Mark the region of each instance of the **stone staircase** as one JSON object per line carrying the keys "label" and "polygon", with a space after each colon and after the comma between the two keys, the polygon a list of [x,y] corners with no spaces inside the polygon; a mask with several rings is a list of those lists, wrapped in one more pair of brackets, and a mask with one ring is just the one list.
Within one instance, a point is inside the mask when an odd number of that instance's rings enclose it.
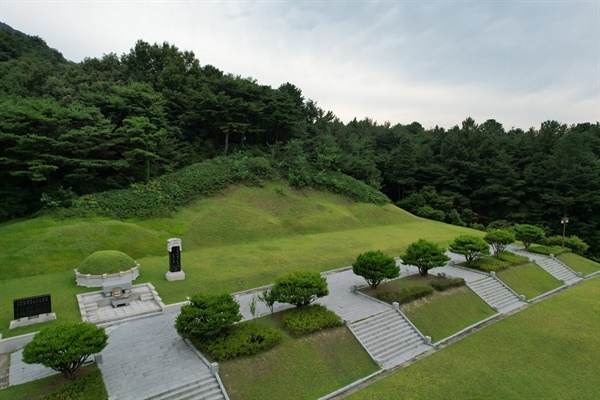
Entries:
{"label": "stone staircase", "polygon": [[215,376],[211,375],[208,375],[195,382],[189,383],[146,398],[146,400],[226,400],[227,398],[223,393],[219,384]]}
{"label": "stone staircase", "polygon": [[522,306],[526,304],[520,297],[498,280],[493,277],[487,277],[477,281],[468,283],[466,285],[470,288],[487,303],[498,312],[506,312]]}
{"label": "stone staircase", "polygon": [[426,340],[398,310],[391,309],[373,316],[350,324],[350,329],[374,360],[383,368],[387,369],[400,364],[407,360],[432,348],[430,345],[426,344]]}
{"label": "stone staircase", "polygon": [[557,279],[561,281],[567,285],[570,285],[582,279],[581,276],[559,261],[554,258],[546,257],[531,257],[535,262],[538,265]]}

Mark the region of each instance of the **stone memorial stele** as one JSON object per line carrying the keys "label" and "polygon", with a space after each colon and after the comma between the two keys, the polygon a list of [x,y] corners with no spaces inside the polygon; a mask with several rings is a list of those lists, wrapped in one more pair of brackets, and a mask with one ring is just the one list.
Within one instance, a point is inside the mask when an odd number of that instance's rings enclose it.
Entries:
{"label": "stone memorial stele", "polygon": [[33,324],[56,320],[56,314],[51,312],[51,298],[50,294],[47,294],[25,298],[16,299],[13,301],[14,315],[14,320],[10,322],[9,329],[12,329]]}
{"label": "stone memorial stele", "polygon": [[169,254],[169,272],[166,273],[166,278],[168,281],[185,280],[185,273],[181,269],[181,239],[177,238],[171,238],[167,240],[167,247]]}

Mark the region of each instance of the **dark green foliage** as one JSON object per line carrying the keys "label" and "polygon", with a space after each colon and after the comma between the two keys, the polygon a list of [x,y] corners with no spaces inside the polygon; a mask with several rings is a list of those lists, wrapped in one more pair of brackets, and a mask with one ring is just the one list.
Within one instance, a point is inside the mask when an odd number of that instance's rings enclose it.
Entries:
{"label": "dark green foliage", "polygon": [[494,251],[494,254],[506,250],[507,246],[511,244],[516,240],[515,235],[511,232],[507,230],[496,229],[492,229],[487,232],[484,239],[489,245],[491,245]]}
{"label": "dark green foliage", "polygon": [[[267,158],[293,187],[314,186],[347,195],[356,200],[385,204],[388,200],[378,189],[400,206],[417,215],[458,225],[489,224],[489,228],[504,229],[521,222],[548,227],[548,234],[562,234],[561,216],[569,215],[568,233],[579,237],[591,246],[585,255],[600,257],[600,123],[585,122],[568,126],[556,121],[544,121],[536,128],[507,130],[493,119],[478,123],[471,117],[448,129],[441,127],[426,129],[418,122],[403,124],[378,123],[369,118],[342,123],[332,111],[322,110],[313,100],[305,100],[301,89],[288,82],[275,89],[258,83],[254,79],[228,74],[211,65],[201,66],[195,55],[168,43],[151,44],[139,40],[129,52],[120,56],[112,53],[78,63],[67,62],[57,51],[49,48],[41,38],[28,36],[7,28],[0,30],[0,167],[0,221],[30,215],[44,207],[66,207],[81,196],[143,184],[183,167],[227,154]],[[108,195],[99,211],[106,214],[112,203],[118,206],[116,214],[126,216],[163,216],[173,208],[170,189],[162,189],[157,193],[146,193],[136,206],[126,207],[133,196]],[[265,169],[248,161],[249,175],[242,167],[232,181],[258,185]],[[78,215],[94,215],[94,211],[78,208]]]}
{"label": "dark green foliage", "polygon": [[358,275],[363,277],[372,289],[376,289],[379,284],[386,279],[392,279],[397,277],[400,275],[400,271],[393,257],[388,256],[380,251],[369,251],[359,255],[356,260],[352,265],[354,274]]}
{"label": "dark green foliage", "polygon": [[516,239],[522,241],[526,251],[532,243],[540,242],[544,240],[545,235],[544,231],[540,228],[532,225],[526,224],[518,224],[513,227],[515,234]]}
{"label": "dark green foliage", "polygon": [[425,285],[421,285],[419,286],[413,286],[397,291],[385,291],[377,292],[374,296],[378,299],[384,301],[388,303],[398,302],[399,304],[403,304],[433,294],[433,287]]}
{"label": "dark green foliage", "polygon": [[332,311],[321,305],[314,304],[309,306],[286,311],[283,320],[285,328],[295,335],[303,335],[329,328],[343,325],[339,316]]}
{"label": "dark green foliage", "polygon": [[271,290],[274,294],[276,302],[292,304],[298,307],[307,306],[318,298],[323,297],[329,294],[326,279],[317,272],[307,271],[291,271],[278,278],[275,282]]}
{"label": "dark green foliage", "polygon": [[38,363],[62,373],[69,379],[74,379],[76,371],[80,368],[90,355],[98,353],[105,348],[108,342],[108,336],[103,329],[89,322],[79,323],[57,323],[44,328],[34,336],[33,340],[24,347],[23,354],[23,362],[30,364]]}
{"label": "dark green foliage", "polygon": [[96,370],[84,376],[78,378],[64,385],[57,390],[44,397],[43,400],[95,400],[108,399],[108,394],[105,387],[101,372],[100,370]]}
{"label": "dark green foliage", "polygon": [[242,323],[234,326],[228,335],[222,336],[201,345],[202,350],[206,350],[212,357],[218,361],[244,356],[252,355],[272,348],[283,340],[284,334],[276,328],[270,326],[254,323]]}
{"label": "dark green foliage", "polygon": [[439,247],[434,243],[420,238],[418,241],[409,245],[405,253],[400,256],[404,264],[416,266],[419,270],[420,274],[424,276],[428,275],[428,270],[432,268],[444,266],[450,259],[449,257],[445,255],[445,250]]}
{"label": "dark green foliage", "polygon": [[498,258],[492,257],[483,257],[485,258],[480,258],[473,261],[468,264],[472,268],[478,269],[485,272],[498,271],[508,268],[512,265],[510,262],[503,261]]}
{"label": "dark green foliage", "polygon": [[555,246],[536,245],[538,246],[533,246],[529,247],[528,251],[534,253],[546,255],[554,254],[555,255],[559,255],[565,253],[571,252],[571,249],[567,247]]}
{"label": "dark green foliage", "polygon": [[467,262],[470,262],[476,259],[489,254],[489,247],[487,243],[481,238],[476,236],[466,235],[461,235],[454,240],[450,245],[449,248],[453,253],[460,254],[465,256]]}
{"label": "dark green foliage", "polygon": [[[564,245],[570,249],[574,252],[578,254],[582,254],[586,252],[589,248],[588,244],[576,236],[570,236],[564,238]],[[562,246],[563,242],[562,236],[556,235],[555,236],[547,237],[543,244],[549,246]]]}
{"label": "dark green foliage", "polygon": [[444,274],[439,274],[430,284],[433,288],[439,291],[444,291],[451,288],[456,287],[464,286],[466,283],[464,279],[460,278],[449,278]]}
{"label": "dark green foliage", "polygon": [[529,262],[529,258],[525,256],[520,255],[507,251],[503,251],[496,253],[495,257],[500,260],[503,261],[510,263],[512,265],[518,265],[523,264]]}
{"label": "dark green foliage", "polygon": [[179,335],[186,338],[192,337],[201,341],[215,339],[228,333],[235,322],[239,322],[242,318],[239,312],[239,304],[228,294],[215,295],[203,294],[196,294],[190,298],[190,303],[181,307],[181,312],[177,317],[175,323],[175,327]]}

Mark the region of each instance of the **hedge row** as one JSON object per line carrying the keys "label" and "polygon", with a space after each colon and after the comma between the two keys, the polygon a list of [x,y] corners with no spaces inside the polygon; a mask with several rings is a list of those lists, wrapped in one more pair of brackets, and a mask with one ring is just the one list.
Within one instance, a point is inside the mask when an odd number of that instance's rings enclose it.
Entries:
{"label": "hedge row", "polygon": [[389,303],[398,302],[399,304],[403,304],[432,294],[433,292],[433,287],[426,285],[420,285],[416,286],[412,286],[398,291],[383,291],[376,293],[376,298]]}
{"label": "hedge row", "polygon": [[273,327],[252,323],[242,323],[234,326],[229,334],[207,343],[203,348],[214,357],[218,361],[235,358],[235,357],[252,355],[271,348],[282,341],[284,337],[283,333],[279,330]]}
{"label": "hedge row", "polygon": [[290,310],[285,313],[283,320],[285,328],[295,335],[301,335],[310,333],[333,327],[339,326],[343,325],[339,316],[322,305],[311,305]]}

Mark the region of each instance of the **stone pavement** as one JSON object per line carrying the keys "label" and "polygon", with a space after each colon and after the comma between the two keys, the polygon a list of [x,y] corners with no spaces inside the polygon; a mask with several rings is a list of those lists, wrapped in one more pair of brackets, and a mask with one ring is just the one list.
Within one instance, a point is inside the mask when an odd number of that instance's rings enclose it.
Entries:
{"label": "stone pavement", "polygon": [[143,399],[187,385],[208,377],[212,375],[210,369],[185,342],[177,333],[173,326],[177,313],[167,313],[162,315],[137,319],[109,329],[109,344],[102,352],[102,362],[98,364],[102,372],[110,399],[127,400]]}
{"label": "stone pavement", "polygon": [[9,381],[10,386],[16,385],[43,378],[52,375],[59,373],[60,372],[55,371],[40,364],[27,364],[22,361],[22,355],[23,351],[22,349],[11,354],[10,360]]}
{"label": "stone pavement", "polygon": [[[365,287],[366,283],[363,278],[354,274],[351,268],[345,268],[332,271],[322,274],[326,277],[330,294],[316,301],[317,304],[322,304],[340,316],[343,320],[354,321],[362,319],[382,312],[391,309],[391,306],[377,302],[351,292],[351,286]],[[257,290],[234,294],[234,298],[240,303],[240,311],[244,320],[252,319],[252,315],[250,311],[250,304],[254,295],[260,294],[263,290]],[[400,277],[404,277],[418,273],[418,268],[404,265],[397,259],[397,265],[401,268],[401,273]],[[261,302],[257,300],[256,305],[256,317],[269,314],[270,310]],[[276,303],[273,311],[276,312],[293,307],[292,305]]]}

